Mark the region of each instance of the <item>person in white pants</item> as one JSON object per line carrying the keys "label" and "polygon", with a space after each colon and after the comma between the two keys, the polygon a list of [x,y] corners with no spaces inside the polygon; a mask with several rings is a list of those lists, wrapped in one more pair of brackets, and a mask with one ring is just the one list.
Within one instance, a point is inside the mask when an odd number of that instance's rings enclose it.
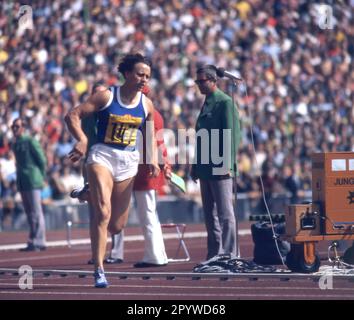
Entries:
{"label": "person in white pants", "polygon": [[166,265],[168,261],[167,255],[165,249],[161,227],[156,208],[156,190],[147,190],[145,191],[134,191],[134,195],[136,200],[136,207],[145,240],[144,253],[142,261],[135,264],[134,267],[138,267],[158,266]]}
{"label": "person in white pants", "polygon": [[[164,266],[167,265],[168,261],[167,255],[165,249],[161,226],[156,208],[156,190],[153,189],[149,190],[135,190],[134,194],[136,209],[140,225],[142,229],[145,242],[144,247],[144,255],[142,260],[133,265],[137,268],[160,266]],[[123,235],[121,234],[112,235],[112,245],[109,257],[105,259],[105,263],[120,263],[123,259]]]}

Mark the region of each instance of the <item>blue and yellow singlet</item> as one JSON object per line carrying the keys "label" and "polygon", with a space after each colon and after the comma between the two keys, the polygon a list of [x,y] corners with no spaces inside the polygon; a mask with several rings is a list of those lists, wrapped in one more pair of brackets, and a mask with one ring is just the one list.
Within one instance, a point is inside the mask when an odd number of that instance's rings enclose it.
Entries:
{"label": "blue and yellow singlet", "polygon": [[146,107],[144,105],[145,96],[140,92],[140,96],[137,104],[133,105],[127,105],[123,104],[120,98],[120,87],[111,87],[111,96],[106,106],[97,113],[98,120],[97,121],[97,133],[98,143],[102,143],[118,149],[133,151],[136,149],[139,135],[138,134],[138,130],[140,130],[146,119],[147,113]]}

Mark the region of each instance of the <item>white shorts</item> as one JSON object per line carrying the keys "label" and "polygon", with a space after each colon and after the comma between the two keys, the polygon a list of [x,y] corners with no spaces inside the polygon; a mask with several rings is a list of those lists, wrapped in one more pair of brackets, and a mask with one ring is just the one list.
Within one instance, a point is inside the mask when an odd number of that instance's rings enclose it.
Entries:
{"label": "white shorts", "polygon": [[131,151],[127,151],[113,148],[100,143],[93,145],[90,149],[86,164],[98,164],[103,166],[107,168],[112,174],[114,182],[119,182],[135,176],[137,174],[139,161],[139,150]]}

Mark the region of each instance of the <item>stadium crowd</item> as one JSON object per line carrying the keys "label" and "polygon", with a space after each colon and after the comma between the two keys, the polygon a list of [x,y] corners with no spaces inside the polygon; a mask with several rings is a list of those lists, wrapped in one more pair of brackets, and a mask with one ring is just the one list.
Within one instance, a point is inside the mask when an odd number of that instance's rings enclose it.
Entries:
{"label": "stadium crowd", "polygon": [[[205,0],[199,1],[177,0],[166,1],[160,0],[73,0],[39,0],[26,2],[32,7],[33,29],[24,29],[18,24],[20,4],[15,1],[2,1],[0,5],[0,153],[1,205],[13,207],[14,199],[19,200],[15,182],[16,173],[14,159],[9,147],[13,138],[10,128],[12,120],[20,116],[27,119],[29,132],[39,140],[46,153],[48,162],[47,187],[43,193],[44,201],[58,200],[68,198],[69,191],[81,182],[80,164],[72,166],[66,156],[74,143],[63,122],[63,117],[71,107],[76,105],[86,97],[95,82],[103,81],[108,85],[117,84],[122,80],[117,71],[117,63],[124,54],[139,50],[152,59],[151,99],[164,117],[166,128],[177,134],[179,129],[193,128],[203,100],[193,81],[199,63],[211,63],[242,76],[247,86],[240,84],[234,95],[239,108],[243,136],[239,156],[240,177],[238,181],[238,192],[259,195],[258,175],[263,174],[267,193],[290,191],[296,202],[296,194],[311,189],[311,153],[322,151],[354,151],[354,9],[354,1],[321,1],[332,9],[333,16],[326,17],[329,25],[323,24],[323,15],[316,1],[294,0],[240,0]],[[177,156],[193,156],[193,140],[176,146],[172,137],[165,137],[170,155],[175,161],[174,170],[189,179],[187,165],[179,163]],[[219,80],[220,88],[231,94],[233,89],[231,81]],[[252,148],[250,128],[252,124],[256,152]]]}

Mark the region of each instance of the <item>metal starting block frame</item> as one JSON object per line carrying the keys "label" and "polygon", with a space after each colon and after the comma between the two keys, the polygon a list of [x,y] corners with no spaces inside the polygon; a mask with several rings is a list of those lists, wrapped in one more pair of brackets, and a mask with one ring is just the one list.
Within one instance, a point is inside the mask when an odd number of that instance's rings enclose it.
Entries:
{"label": "metal starting block frame", "polygon": [[[174,258],[168,258],[168,262],[185,262],[190,261],[190,255],[185,243],[184,238],[185,231],[187,226],[185,225],[187,224],[179,223],[169,223],[165,224],[161,224],[161,229],[166,229],[175,228],[178,238],[179,242]],[[182,248],[185,255],[185,258],[178,258],[181,248]]]}

